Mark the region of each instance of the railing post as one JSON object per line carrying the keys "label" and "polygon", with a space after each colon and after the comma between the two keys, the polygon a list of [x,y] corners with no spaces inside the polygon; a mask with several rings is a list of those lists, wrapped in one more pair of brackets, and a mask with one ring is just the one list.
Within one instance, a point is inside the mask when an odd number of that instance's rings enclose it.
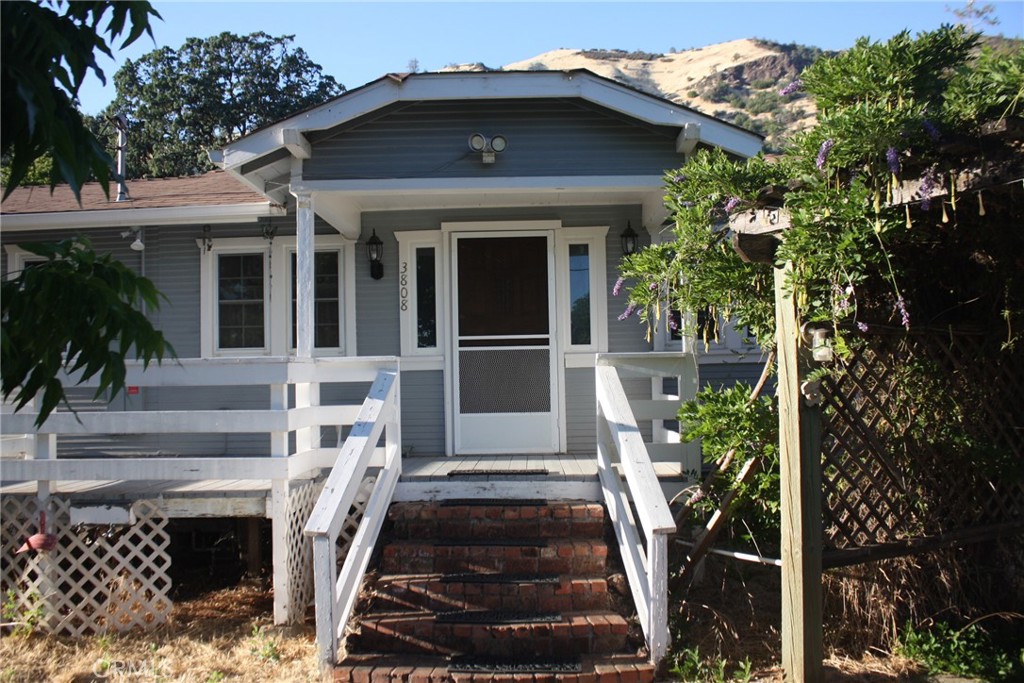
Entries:
{"label": "railing post", "polygon": [[328,535],[318,535],[313,537],[313,556],[316,635],[319,657],[322,664],[332,664],[337,660],[337,625],[335,591],[337,576],[336,542]]}
{"label": "railing post", "polygon": [[[272,479],[270,501],[272,532],[272,581],[274,596],[274,624],[283,624],[288,622],[292,608],[291,601],[291,577],[289,576],[288,557],[289,550],[287,541],[289,524],[288,515],[288,479]],[[270,409],[286,411],[288,407],[288,390],[286,384],[272,384],[270,388]],[[270,449],[272,457],[288,457],[288,432],[270,432]]]}
{"label": "railing post", "polygon": [[648,577],[651,599],[649,638],[650,661],[657,664],[666,654],[669,642],[668,619],[668,534],[661,532],[648,534]]}

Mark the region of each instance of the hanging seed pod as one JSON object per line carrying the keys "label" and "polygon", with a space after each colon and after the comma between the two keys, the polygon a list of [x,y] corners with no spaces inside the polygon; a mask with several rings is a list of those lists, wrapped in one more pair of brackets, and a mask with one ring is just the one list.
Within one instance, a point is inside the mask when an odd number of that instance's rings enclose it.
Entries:
{"label": "hanging seed pod", "polygon": [[905,205],[906,227],[908,230],[912,228],[912,224],[910,210],[909,205]]}
{"label": "hanging seed pod", "polygon": [[977,196],[978,196],[978,216],[986,216],[986,211],[984,206],[982,192],[979,191]]}
{"label": "hanging seed pod", "polygon": [[945,223],[944,224],[949,222],[949,218],[946,209],[946,203],[942,201],[942,223]]}

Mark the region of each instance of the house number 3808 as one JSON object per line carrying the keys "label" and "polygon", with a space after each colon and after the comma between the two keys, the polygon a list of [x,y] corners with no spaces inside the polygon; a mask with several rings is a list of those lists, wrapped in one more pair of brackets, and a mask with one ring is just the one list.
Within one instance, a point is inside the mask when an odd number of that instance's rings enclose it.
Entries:
{"label": "house number 3808", "polygon": [[409,283],[408,266],[408,262],[403,261],[401,265],[400,278],[400,311],[407,311],[409,306],[408,298],[409,294],[408,281]]}

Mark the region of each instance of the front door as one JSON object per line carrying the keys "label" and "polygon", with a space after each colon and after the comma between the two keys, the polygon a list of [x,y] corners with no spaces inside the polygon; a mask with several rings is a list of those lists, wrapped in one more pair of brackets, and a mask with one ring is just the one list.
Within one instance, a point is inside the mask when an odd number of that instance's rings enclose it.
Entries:
{"label": "front door", "polygon": [[455,449],[457,453],[556,452],[559,443],[557,410],[554,288],[552,235],[546,231],[498,235],[477,233],[453,235],[453,280],[455,284],[453,302],[454,347],[453,354],[455,421]]}

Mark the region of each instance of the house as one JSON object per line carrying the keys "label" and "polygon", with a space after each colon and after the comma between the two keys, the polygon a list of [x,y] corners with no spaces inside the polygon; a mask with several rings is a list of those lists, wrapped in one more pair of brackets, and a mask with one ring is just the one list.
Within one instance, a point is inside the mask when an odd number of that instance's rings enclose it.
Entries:
{"label": "house", "polygon": [[[18,243],[84,235],[154,281],[169,301],[150,316],[176,349],[180,361],[129,373],[127,393],[110,405],[81,402],[78,416],[59,412],[36,431],[32,415],[5,415],[2,481],[5,585],[34,590],[51,610],[50,628],[75,632],[161,620],[169,608],[166,526],[179,518],[268,518],[272,527],[276,621],[299,620],[314,600],[310,565],[315,566],[318,635],[325,660],[332,660],[383,516],[391,501],[473,497],[579,499],[607,503],[654,660],[664,652],[664,542],[672,522],[657,475],[683,477],[700,469],[699,453],[679,443],[673,420],[678,399],[696,390],[696,355],[662,328],[650,342],[636,318],[619,321],[624,305],[611,294],[624,246],[659,237],[665,220],[661,178],[701,145],[716,146],[741,157],[758,153],[760,136],[582,70],[564,72],[432,73],[387,76],[244,137],[210,155],[222,170],[196,177],[129,181],[127,201],[116,202],[87,186],[80,208],[65,189],[18,188],[3,204],[4,276],[26,267],[32,258]],[[33,531],[42,508],[68,556],[54,575],[44,559],[8,556],[13,538]],[[739,339],[699,360],[711,377],[750,376],[755,359]],[[148,544],[146,563],[118,563],[120,573],[82,586],[80,577],[118,554],[118,532]],[[339,573],[336,540],[353,536],[351,548]],[[134,584],[130,597],[108,586]]]}

